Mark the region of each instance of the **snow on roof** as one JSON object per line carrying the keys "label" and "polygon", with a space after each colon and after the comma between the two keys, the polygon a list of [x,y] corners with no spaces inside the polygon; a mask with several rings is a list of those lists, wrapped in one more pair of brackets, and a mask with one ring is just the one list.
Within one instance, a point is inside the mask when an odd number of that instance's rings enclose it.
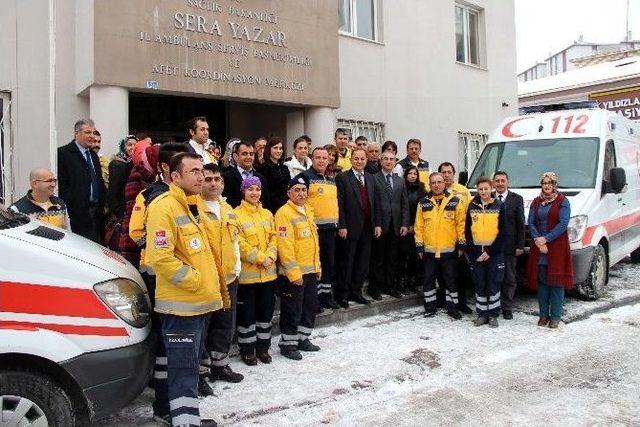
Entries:
{"label": "snow on roof", "polygon": [[627,57],[616,61],[608,62],[576,69],[566,72],[534,80],[518,83],[518,96],[523,97],[555,92],[565,90],[628,79],[635,77],[640,77],[640,57]]}

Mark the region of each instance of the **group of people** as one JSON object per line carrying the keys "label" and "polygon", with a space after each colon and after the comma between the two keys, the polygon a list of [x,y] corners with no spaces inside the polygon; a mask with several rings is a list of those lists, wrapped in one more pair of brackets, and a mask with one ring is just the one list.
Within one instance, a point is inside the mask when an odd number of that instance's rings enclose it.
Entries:
{"label": "group of people", "polygon": [[[154,418],[175,425],[212,425],[199,417],[197,396],[213,394],[206,379],[240,383],[244,376],[230,369],[228,357],[233,337],[236,333],[242,361],[249,366],[271,363],[272,321],[277,295],[280,301],[280,353],[291,360],[302,360],[302,353],[321,349],[310,340],[317,314],[324,309],[349,308],[350,303],[369,304],[386,294],[398,298],[413,291],[422,294],[426,317],[434,316],[442,306],[453,320],[473,311],[467,305],[466,290],[474,288],[477,317],[473,324],[497,327],[500,312],[505,319],[512,319],[517,278],[516,262],[526,247],[523,197],[509,190],[509,175],[503,170],[477,180],[475,196],[455,180],[455,165],[444,161],[434,172],[421,156],[422,141],[411,138],[406,144],[407,157],[397,161],[398,147],[392,140],[381,145],[362,136],[353,141],[348,130],[337,128],[332,144],[314,146],[310,137],[302,136],[293,142],[294,155],[287,159],[285,141],[278,137],[260,138],[253,143],[232,138],[223,150],[209,139],[209,125],[205,117],[196,117],[188,123],[188,142],[155,144],[143,134],[122,139],[119,153],[109,162],[101,161],[94,122],[87,119],[76,122],[74,140],[58,149],[58,176],[41,167],[30,173],[31,190],[11,208],[112,247],[140,269],[154,307],[153,328],[159,337],[154,372]],[[526,283],[539,289],[540,326],[558,327],[565,290],[573,285],[567,230],[571,210],[567,198],[557,191],[558,177],[550,171],[541,177],[541,194],[532,202],[527,223],[532,239]],[[59,197],[53,195],[58,183]]]}

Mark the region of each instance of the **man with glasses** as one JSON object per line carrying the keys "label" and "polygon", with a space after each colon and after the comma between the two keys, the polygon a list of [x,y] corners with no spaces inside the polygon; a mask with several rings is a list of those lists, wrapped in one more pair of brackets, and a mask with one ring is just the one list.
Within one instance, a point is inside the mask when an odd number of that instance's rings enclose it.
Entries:
{"label": "man with glasses", "polygon": [[156,273],[155,311],[159,314],[163,342],[167,357],[167,378],[166,399],[160,395],[165,391],[156,389],[156,400],[167,402],[161,407],[154,405],[154,419],[177,426],[186,425],[216,425],[214,420],[200,420],[198,396],[199,362],[204,350],[207,323],[211,313],[223,308],[231,308],[221,262],[215,255],[208,234],[208,218],[205,205],[200,197],[204,180],[202,159],[194,153],[179,153],[171,159],[169,169],[172,181],[167,192],[159,196],[149,205],[146,237],[147,245],[146,255],[150,265]]}
{"label": "man with glasses", "polygon": [[31,189],[27,193],[27,194],[10,207],[13,211],[25,214],[33,218],[63,229],[69,229],[69,219],[64,201],[58,197],[54,196],[54,192],[57,185],[57,180],[51,171],[45,168],[36,168],[30,172],[29,176]]}
{"label": "man with glasses", "polygon": [[76,122],[74,126],[74,139],[68,144],[58,148],[57,157],[57,169],[59,185],[59,196],[66,203],[70,219],[71,230],[75,233],[101,244],[104,219],[104,208],[106,191],[98,156],[92,149],[95,142],[95,123],[89,119],[83,119]]}

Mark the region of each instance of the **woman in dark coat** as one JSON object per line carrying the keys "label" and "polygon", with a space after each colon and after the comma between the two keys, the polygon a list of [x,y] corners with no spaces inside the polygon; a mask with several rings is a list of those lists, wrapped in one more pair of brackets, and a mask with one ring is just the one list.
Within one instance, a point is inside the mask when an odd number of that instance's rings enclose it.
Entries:
{"label": "woman in dark coat", "polygon": [[136,136],[130,135],[121,140],[119,147],[119,152],[115,154],[112,160],[109,164],[109,170],[110,184],[107,191],[107,203],[109,214],[121,221],[125,212],[125,188],[127,180],[133,166],[132,161],[132,156],[137,140]]}
{"label": "woman in dark coat", "polygon": [[558,182],[557,174],[550,172],[545,172],[541,178],[541,194],[534,199],[530,207],[528,218],[528,227],[533,240],[528,260],[527,271],[528,287],[538,290],[539,311],[540,315],[538,326],[547,326],[551,328],[557,328],[561,317],[565,290],[573,289],[573,269],[567,229],[571,213],[569,200],[561,193],[557,192]]}
{"label": "woman in dark coat", "polygon": [[291,179],[288,167],[283,164],[285,157],[284,141],[278,137],[271,137],[265,146],[263,163],[256,167],[256,170],[266,178],[269,195],[269,199],[271,202],[271,212],[274,213],[287,202],[288,198],[287,193],[287,186],[290,179]]}
{"label": "woman in dark coat", "polygon": [[415,239],[414,226],[418,203],[427,194],[424,184],[418,178],[418,170],[415,166],[411,166],[404,171],[405,186],[407,191],[410,218],[408,233],[400,239],[400,250],[398,263],[399,269],[399,275],[401,279],[401,292],[407,292],[412,291],[417,293],[421,293],[422,277],[422,269],[417,257],[415,246]]}

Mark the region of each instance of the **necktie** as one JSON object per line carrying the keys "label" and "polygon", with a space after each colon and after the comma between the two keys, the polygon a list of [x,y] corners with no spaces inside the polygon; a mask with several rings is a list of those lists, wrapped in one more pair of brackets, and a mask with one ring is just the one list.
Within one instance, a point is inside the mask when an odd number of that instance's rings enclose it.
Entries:
{"label": "necktie", "polygon": [[364,183],[363,174],[362,173],[358,173],[358,179],[360,183],[360,185],[364,187],[365,184]]}
{"label": "necktie", "polygon": [[96,202],[98,194],[98,185],[97,176],[91,158],[89,149],[85,149],[85,159],[88,164],[89,168],[90,176],[91,180],[90,197],[90,202]]}
{"label": "necktie", "polygon": [[242,174],[243,179],[247,179],[250,175],[249,176],[249,172],[245,171],[243,171]]}
{"label": "necktie", "polygon": [[501,202],[503,201],[503,195],[499,195],[498,197]]}
{"label": "necktie", "polygon": [[391,176],[391,174],[387,174],[386,176],[387,186],[389,191],[391,192],[393,189],[392,181]]}

